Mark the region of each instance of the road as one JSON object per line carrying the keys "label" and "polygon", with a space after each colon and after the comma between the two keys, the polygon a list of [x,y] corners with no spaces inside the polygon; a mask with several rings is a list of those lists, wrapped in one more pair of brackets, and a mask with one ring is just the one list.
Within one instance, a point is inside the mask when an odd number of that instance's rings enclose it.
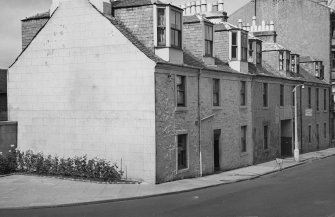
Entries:
{"label": "road", "polygon": [[228,216],[251,217],[255,216],[262,217],[320,217],[335,217],[335,156],[321,160],[315,161],[296,167],[249,181],[215,187],[189,192],[149,198],[125,201],[51,208],[12,210],[0,210],[0,217],[20,216],[24,217],[55,216],[70,217],[74,216],[83,217],[98,217],[102,216],[115,217],[144,217],[159,216],[168,217],[172,216],[181,217],[185,216],[190,217],[223,217]]}

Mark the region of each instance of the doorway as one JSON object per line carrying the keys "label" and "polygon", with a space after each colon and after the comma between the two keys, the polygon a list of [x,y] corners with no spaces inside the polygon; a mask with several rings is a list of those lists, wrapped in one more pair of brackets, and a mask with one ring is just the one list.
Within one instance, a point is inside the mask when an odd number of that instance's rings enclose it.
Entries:
{"label": "doorway", "polygon": [[221,134],[221,130],[214,130],[214,171],[219,171],[220,169],[220,142]]}
{"label": "doorway", "polygon": [[292,125],[292,120],[282,120],[281,123],[281,157],[288,157],[293,155],[292,138],[293,134]]}

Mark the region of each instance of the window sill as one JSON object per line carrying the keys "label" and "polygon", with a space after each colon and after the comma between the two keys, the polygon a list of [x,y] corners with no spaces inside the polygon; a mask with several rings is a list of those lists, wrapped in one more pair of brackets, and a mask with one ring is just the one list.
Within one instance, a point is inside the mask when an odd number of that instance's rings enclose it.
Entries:
{"label": "window sill", "polygon": [[263,110],[269,110],[269,107],[262,107]]}
{"label": "window sill", "polygon": [[326,113],[329,111],[325,110],[322,112]]}
{"label": "window sill", "polygon": [[247,109],[249,107],[246,105],[240,105],[240,109]]}
{"label": "window sill", "polygon": [[214,106],[213,105],[212,110],[222,110],[224,108],[220,106]]}
{"label": "window sill", "polygon": [[175,110],[177,112],[184,112],[189,111],[189,108],[187,107],[176,107]]}

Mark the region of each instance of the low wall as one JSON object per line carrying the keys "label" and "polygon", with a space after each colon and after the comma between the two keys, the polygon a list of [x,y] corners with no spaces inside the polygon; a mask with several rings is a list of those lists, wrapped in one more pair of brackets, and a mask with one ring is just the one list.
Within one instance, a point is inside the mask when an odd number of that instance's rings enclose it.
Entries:
{"label": "low wall", "polygon": [[[10,149],[17,147],[17,122],[1,122],[0,120],[0,152],[4,153],[8,153]],[[14,147],[11,147],[11,145],[14,145]]]}

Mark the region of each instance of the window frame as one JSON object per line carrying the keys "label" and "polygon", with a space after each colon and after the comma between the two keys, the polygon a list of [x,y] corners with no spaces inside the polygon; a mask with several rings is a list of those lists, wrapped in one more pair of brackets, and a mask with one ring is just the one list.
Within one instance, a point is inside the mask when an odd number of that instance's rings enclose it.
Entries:
{"label": "window frame", "polygon": [[315,91],[316,97],[315,95],[316,103],[316,111],[319,111],[320,110],[319,101],[319,88],[314,89],[317,91]]}
{"label": "window frame", "polygon": [[249,61],[253,61],[253,51],[254,53],[253,46],[253,41],[249,41],[248,43],[249,49],[248,48]]}
{"label": "window frame", "polygon": [[[181,133],[176,135],[176,147],[177,151],[176,152],[176,158],[177,162],[176,163],[177,171],[179,172],[184,171],[189,169],[189,150],[188,139],[189,141],[188,134],[186,133]],[[183,150],[185,155],[185,165],[183,165],[180,163],[180,159],[182,159],[178,156],[180,156],[180,150],[179,152],[180,146],[179,137],[181,137],[181,136],[185,137],[185,143],[184,145],[186,150]],[[185,167],[180,167],[183,166]]]}
{"label": "window frame", "polygon": [[[160,47],[165,47],[166,45],[167,40],[166,21],[166,11],[167,11],[165,7],[157,7],[157,38],[157,46]],[[160,38],[160,30],[163,30],[164,34],[163,33],[164,41],[160,43],[159,36]],[[159,10],[163,10],[164,12],[164,17],[162,18],[160,18],[159,14]],[[161,19],[163,22],[163,24],[160,24]]]}
{"label": "window frame", "polygon": [[[220,89],[221,91],[220,79],[214,78],[212,80],[212,106],[215,107],[219,107],[221,106],[220,99]],[[215,102],[215,97],[217,101],[217,103],[215,103]]]}
{"label": "window frame", "polygon": [[286,87],[282,84],[280,84],[280,106],[283,107],[284,105],[284,100],[285,92],[284,94],[285,88]]}
{"label": "window frame", "polygon": [[331,51],[332,57],[331,61],[332,59],[332,69],[335,70],[335,51]]}
{"label": "window frame", "polygon": [[[238,58],[238,32],[236,31],[232,31],[231,34],[231,59],[233,60],[237,60]],[[235,38],[235,44],[233,43],[234,41],[234,36]],[[233,56],[233,54],[235,51],[235,56]]]}
{"label": "window frame", "polygon": [[315,75],[316,77],[320,77],[320,69],[319,62],[314,62],[315,71]]}
{"label": "window frame", "polygon": [[[213,49],[214,34],[214,30],[213,26],[205,23],[204,27],[205,31],[205,56],[208,57],[213,57],[214,54]],[[211,34],[207,34],[209,33],[211,32]],[[210,52],[207,51],[211,50],[210,51]]]}
{"label": "window frame", "polygon": [[323,108],[324,112],[327,112],[327,94],[328,96],[327,91],[328,93],[327,89],[324,89],[323,93],[324,91],[324,110]]}
{"label": "window frame", "polygon": [[246,88],[246,81],[240,81],[240,86],[241,84],[240,89],[240,106],[245,106],[247,105]]}
{"label": "window frame", "polygon": [[290,71],[290,62],[291,62],[290,58],[291,56],[289,51],[286,51],[286,71]]}
{"label": "window frame", "polygon": [[[175,83],[176,87],[176,107],[180,108],[184,108],[187,107],[187,81],[186,76],[182,75],[176,75]],[[183,94],[183,104],[180,104],[179,101],[179,93],[182,92]],[[178,84],[178,77],[182,78],[181,79],[181,84]],[[182,89],[178,88],[181,87],[180,86],[184,88]]]}
{"label": "window frame", "polygon": [[268,87],[268,83],[263,83],[262,88],[263,104],[263,108],[268,108],[269,104],[268,99],[268,94],[269,96],[268,91],[269,91]]}
{"label": "window frame", "polygon": [[241,32],[241,61],[247,62],[248,60],[248,34],[244,32]]}
{"label": "window frame", "polygon": [[324,129],[324,139],[328,138],[327,137],[327,124],[328,123],[324,122],[324,127],[323,125]]}
{"label": "window frame", "polygon": [[[181,12],[171,9],[170,10],[170,45],[172,48],[181,49],[182,49],[182,29],[183,25],[182,20],[183,19],[182,14]],[[180,24],[179,22],[180,28],[181,29],[176,28],[178,27],[177,22],[177,15],[179,15],[180,19]],[[175,21],[175,23],[173,25],[172,20],[173,15],[175,15],[174,19]],[[176,44],[176,34],[177,32],[178,43],[176,46],[175,42]]]}
{"label": "window frame", "polygon": [[240,131],[241,135],[240,136],[241,142],[240,140],[241,144],[241,153],[246,153],[247,151],[247,125],[243,125],[245,126],[241,126]]}
{"label": "window frame", "polygon": [[279,51],[279,71],[283,71],[284,69],[284,51]]}
{"label": "window frame", "polygon": [[312,107],[312,100],[310,99],[312,98],[311,94],[312,96],[311,91],[311,87],[308,87],[308,109],[311,109]]}
{"label": "window frame", "polygon": [[256,42],[256,64],[261,64],[262,62],[262,46],[261,42]]}
{"label": "window frame", "polygon": [[263,148],[264,150],[268,150],[269,148],[269,126],[270,125],[267,124],[263,125]]}

